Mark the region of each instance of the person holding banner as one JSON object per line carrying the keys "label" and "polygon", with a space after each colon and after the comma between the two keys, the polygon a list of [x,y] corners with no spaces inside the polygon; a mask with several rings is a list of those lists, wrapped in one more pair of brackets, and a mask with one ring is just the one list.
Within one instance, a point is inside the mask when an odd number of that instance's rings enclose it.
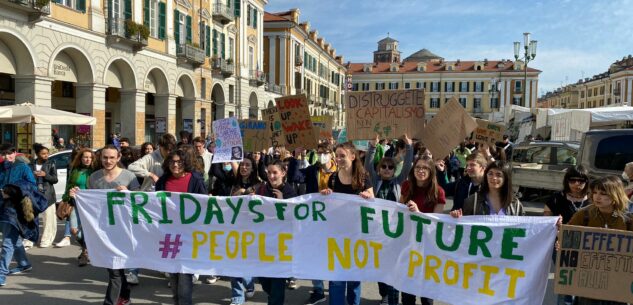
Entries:
{"label": "person holding banner", "polygon": [[[280,199],[289,199],[297,196],[295,189],[292,185],[286,183],[287,167],[283,161],[277,159],[270,162],[267,167],[268,182],[263,182],[255,186],[255,192],[257,195]],[[260,277],[259,281],[263,289],[268,295],[268,305],[283,305],[285,300],[286,279],[282,278],[272,278]]]}
{"label": "person holding banner", "polygon": [[[629,213],[627,213],[628,199],[624,191],[624,187],[620,178],[616,176],[610,175],[595,180],[590,183],[590,191],[592,204],[577,211],[572,217],[568,224],[578,226],[596,227],[627,231],[633,231],[633,219]],[[603,300],[598,300],[582,297],[576,297],[577,305],[626,305],[626,303]]]}
{"label": "person holding banner", "polygon": [[[329,187],[319,192],[325,196],[333,193],[333,192],[359,195],[365,199],[374,198],[373,188],[370,180],[361,160],[358,152],[352,142],[347,142],[336,145],[335,158],[338,170],[329,177],[328,186]],[[361,294],[361,283],[358,281],[329,281],[329,288],[330,295],[329,302],[330,305],[359,305]]]}
{"label": "person holding banner", "polygon": [[521,203],[512,190],[511,171],[511,166],[507,163],[503,161],[496,161],[489,164],[484,173],[484,179],[479,191],[469,197],[465,200],[463,209],[454,210],[450,212],[451,216],[458,218],[464,215],[496,215],[519,216],[524,216],[525,212]]}
{"label": "person holding banner", "polygon": [[[187,193],[201,194],[208,195],[203,176],[195,169],[192,158],[192,154],[179,148],[167,156],[162,166],[163,174],[156,183],[156,191],[163,191]],[[172,290],[174,302],[178,305],[192,305],[193,274],[175,273],[170,273],[170,286]]]}
{"label": "person holding banner", "polygon": [[[122,155],[114,145],[108,145],[101,149],[100,157],[102,168],[92,173],[88,180],[88,189],[114,189],[118,191],[131,190],[139,190],[140,186],[136,177],[131,171],[118,167]],[[130,287],[127,281],[124,269],[107,269],[109,277],[108,285],[103,305],[125,305],[130,304]],[[75,198],[80,187],[73,187],[69,192],[70,198]]]}
{"label": "person holding banner", "polygon": [[[411,212],[434,213],[442,213],[446,202],[445,193],[443,189],[438,185],[436,174],[436,167],[432,158],[428,156],[423,156],[413,161],[414,167],[409,171],[408,180],[404,182],[402,186],[400,202],[405,204]],[[401,294],[403,305],[415,305],[416,299],[414,295],[403,292]],[[433,305],[433,300],[421,296],[421,305]]]}
{"label": "person holding banner", "polygon": [[[401,170],[399,175],[395,175],[396,171],[397,163],[395,159],[391,157],[385,157],[380,160],[377,165],[378,173],[376,171],[373,162],[376,146],[379,142],[379,138],[377,134],[375,142],[369,142],[369,148],[365,157],[365,168],[369,173],[373,187],[376,191],[376,198],[388,200],[398,203],[401,197],[401,185],[406,179],[412,165],[413,157],[413,153],[412,140],[405,134],[402,141],[405,152],[403,157]],[[389,285],[379,282],[378,284],[381,297],[381,304],[392,305],[398,305],[399,300],[398,291]],[[400,145],[395,146],[400,148]]]}

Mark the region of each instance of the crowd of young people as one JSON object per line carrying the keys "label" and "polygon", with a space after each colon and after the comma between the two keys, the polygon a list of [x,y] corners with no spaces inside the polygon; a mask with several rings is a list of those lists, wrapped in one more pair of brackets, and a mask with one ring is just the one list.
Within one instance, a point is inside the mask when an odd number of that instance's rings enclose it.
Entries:
{"label": "crowd of young people", "polygon": [[[181,134],[179,143],[174,135],[164,134],[155,145],[145,142],[137,153],[128,147],[106,146],[96,152],[86,148],[76,148],[70,165],[66,191],[62,199],[72,204],[76,193],[82,189],[102,189],[185,192],[218,196],[256,195],[285,199],[308,193],[330,194],[334,193],[355,194],[364,199],[379,198],[407,207],[412,213],[444,213],[447,195],[454,197],[450,215],[456,218],[469,215],[496,215],[525,216],[525,210],[513,191],[511,166],[505,161],[505,151],[512,146],[492,148],[464,140],[447,158],[433,158],[432,153],[420,142],[415,142],[406,135],[390,144],[379,138],[370,141],[367,151],[358,150],[352,142],[334,144],[332,140],[321,141],[315,150],[296,149],[293,153],[278,147],[256,152],[249,152],[241,162],[212,163],[214,142]],[[628,230],[632,230],[627,201],[622,182],[618,177],[604,177],[591,182],[583,166],[568,168],[562,190],[546,203],[544,215],[562,216],[563,223]],[[47,198],[49,206],[54,210],[55,165],[47,163],[48,148],[37,146],[35,161],[28,167],[25,162],[15,160],[15,148],[3,146],[1,152],[5,158],[0,170],[0,187],[24,181],[30,183]],[[296,279],[263,278],[231,278],[231,305],[243,304],[253,294],[257,280],[268,296],[268,305],[284,305],[286,289],[296,288]],[[2,213],[0,217],[4,239],[0,264],[0,286],[5,284],[6,275],[23,272],[31,269],[21,242],[25,237]],[[139,284],[138,269],[108,271],[109,279],[104,304],[130,304],[131,285]],[[355,281],[329,281],[329,305],[358,305],[361,301],[361,284]],[[89,254],[86,248],[79,215],[75,208],[68,218],[63,239],[55,245],[64,246],[70,243],[73,235],[81,247],[77,265],[84,266],[89,263]],[[198,276],[193,274],[167,274],[175,304],[192,304],[192,286]],[[384,283],[378,283],[382,305],[416,305],[416,296],[401,292]],[[48,247],[52,242],[55,217],[46,209],[42,218],[45,223],[39,246]],[[312,292],[307,298],[306,304],[317,304],[327,301],[324,281],[312,280]],[[577,298],[584,304],[621,304],[614,302],[605,302]],[[214,275],[203,278],[206,283],[213,283],[218,278]],[[572,301],[572,296],[561,296],[561,305]],[[421,296],[421,304],[433,304],[433,300]],[[12,257],[18,264],[17,268],[8,269]],[[4,199],[3,213],[10,200]]]}

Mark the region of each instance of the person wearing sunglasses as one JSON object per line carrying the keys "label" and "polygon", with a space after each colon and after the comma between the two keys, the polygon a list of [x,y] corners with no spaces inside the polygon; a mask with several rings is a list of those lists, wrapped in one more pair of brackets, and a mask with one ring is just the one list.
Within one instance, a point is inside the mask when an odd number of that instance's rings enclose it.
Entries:
{"label": "person wearing sunglasses", "polygon": [[[396,161],[390,157],[382,157],[375,168],[373,162],[376,151],[376,147],[380,140],[377,134],[375,140],[369,142],[369,146],[365,160],[365,169],[368,171],[373,189],[376,190],[376,198],[388,200],[399,203],[401,195],[401,185],[406,179],[412,165],[413,159],[413,150],[412,141],[406,134],[402,136],[405,151],[403,159],[402,168],[398,176],[395,175],[396,169]],[[381,298],[381,304],[390,305],[397,305],[399,301],[397,290],[391,286],[384,283],[379,282],[378,285]]]}

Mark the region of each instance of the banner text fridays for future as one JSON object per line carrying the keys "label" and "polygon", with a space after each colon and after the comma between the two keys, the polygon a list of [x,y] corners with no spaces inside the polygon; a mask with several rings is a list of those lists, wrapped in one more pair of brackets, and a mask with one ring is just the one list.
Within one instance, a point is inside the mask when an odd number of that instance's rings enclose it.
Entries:
{"label": "banner text fridays for future", "polygon": [[103,190],[81,190],[76,198],[93,265],[115,269],[130,268],[144,268],[161,271],[238,276],[295,277],[305,279],[377,281],[387,283],[402,291],[455,304],[541,304],[545,291],[552,247],[543,247],[552,244],[556,235],[556,217],[474,216],[454,219],[447,215],[411,213],[404,206],[382,200],[364,200],[357,196],[342,194],[323,195],[312,194],[285,200],[257,196],[219,197],[181,193],[118,192]]}

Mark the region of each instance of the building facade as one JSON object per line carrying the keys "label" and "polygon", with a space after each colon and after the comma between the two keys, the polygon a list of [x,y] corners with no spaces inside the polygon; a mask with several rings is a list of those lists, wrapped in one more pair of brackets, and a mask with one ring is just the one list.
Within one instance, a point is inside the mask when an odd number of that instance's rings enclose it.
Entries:
{"label": "building facade", "polygon": [[545,108],[565,108],[578,109],[604,107],[625,106],[631,106],[633,99],[633,57],[630,55],[613,63],[606,72],[595,75],[590,78],[581,79],[577,83],[566,86],[547,93],[540,99],[540,105]]}
{"label": "building facade", "polygon": [[[156,142],[161,134],[187,130],[197,135],[209,135],[212,119],[231,115],[245,117],[249,107],[261,108],[269,98],[262,86],[251,80],[250,69],[261,65],[262,28],[249,27],[249,22],[260,20],[267,2],[260,0],[200,1],[180,0],[58,0],[51,2],[44,0],[2,0],[0,4],[0,101],[4,105],[30,101],[38,105],[94,116],[98,124],[92,127],[36,124],[32,127],[32,142],[51,143],[51,128],[58,129],[61,137],[71,137],[93,147],[102,147],[111,132],[119,132],[137,145],[147,141]],[[4,141],[22,144],[24,138],[18,139],[21,127],[2,123],[1,130]],[[220,92],[233,97],[234,106],[220,108],[223,100],[212,93]],[[232,72],[218,60],[231,58]],[[242,103],[252,97],[254,102]]]}
{"label": "building facade", "polygon": [[264,71],[268,76],[267,90],[278,94],[291,95],[304,93],[308,97],[310,112],[312,116],[329,115],[334,117],[334,126],[340,128],[344,126],[344,118],[342,114],[342,103],[344,99],[344,78],[347,70],[343,64],[343,56],[337,55],[333,46],[325,41],[324,37],[319,37],[317,29],[311,29],[309,23],[299,21],[300,12],[297,8],[286,12],[274,13],[266,13],[264,27]]}
{"label": "building facade", "polygon": [[428,119],[432,118],[447,101],[455,97],[472,116],[496,121],[502,119],[504,106],[513,104],[532,108],[536,107],[539,69],[527,68],[527,87],[524,80],[525,74],[523,61],[498,60],[492,61],[486,59],[466,61],[458,60],[448,61],[424,48],[401,61],[397,40],[388,37],[378,42],[378,48],[374,55],[374,63],[349,63],[348,72],[352,78],[352,91],[363,91],[425,88],[425,107]]}

